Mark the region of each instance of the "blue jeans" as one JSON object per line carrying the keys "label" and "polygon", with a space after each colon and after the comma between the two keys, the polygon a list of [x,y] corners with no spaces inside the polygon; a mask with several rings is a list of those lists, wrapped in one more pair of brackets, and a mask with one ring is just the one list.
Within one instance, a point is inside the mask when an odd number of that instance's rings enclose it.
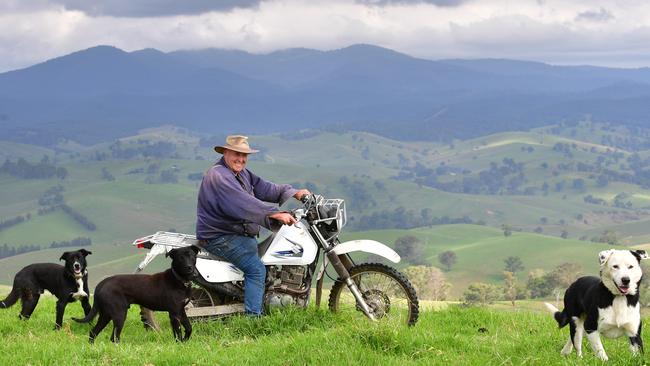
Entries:
{"label": "blue jeans", "polygon": [[255,238],[233,234],[226,234],[210,240],[202,247],[211,253],[224,258],[233,264],[244,272],[244,305],[246,314],[259,316],[262,312],[263,298],[265,286],[266,270],[258,255],[258,243]]}

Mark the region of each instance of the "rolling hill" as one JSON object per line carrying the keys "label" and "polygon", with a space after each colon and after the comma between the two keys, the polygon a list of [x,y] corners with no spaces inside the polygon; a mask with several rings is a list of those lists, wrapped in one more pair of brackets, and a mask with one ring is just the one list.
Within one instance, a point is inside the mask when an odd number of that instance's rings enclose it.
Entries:
{"label": "rolling hill", "polygon": [[[585,121],[581,124],[549,126],[527,132],[506,132],[448,144],[399,141],[361,132],[335,133],[318,131],[252,136],[252,145],[262,150],[249,163],[255,172],[273,181],[305,186],[328,197],[345,197],[350,221],[343,238],[370,238],[392,245],[399,236],[414,235],[423,241],[428,262],[437,266],[437,255],[446,249],[458,252],[458,263],[447,275],[458,295],[468,283],[480,280],[499,281],[505,257],[520,256],[527,269],[541,268],[547,270],[567,261],[581,264],[586,272],[594,272],[595,254],[608,244],[592,242],[608,230],[615,233],[620,244],[641,245],[649,242],[650,189],[628,180],[644,170],[633,170],[650,155],[635,143],[635,137],[643,140],[645,130],[631,131]],[[66,178],[27,179],[0,172],[2,195],[0,222],[30,213],[30,219],[0,230],[0,246],[39,245],[43,250],[0,259],[3,276],[0,283],[9,284],[14,273],[25,264],[41,261],[55,261],[65,249],[47,249],[49,244],[86,236],[93,240],[91,261],[92,283],[111,273],[131,272],[144,254],[128,245],[136,238],[161,230],[193,232],[198,177],[218,156],[211,150],[213,137],[175,127],[148,129],[116,141],[88,146],[66,143],[48,149],[13,143],[3,143],[3,158],[13,162],[21,158],[33,163],[44,160],[67,171]],[[63,202],[96,225],[92,231],[61,209],[38,215],[45,192],[60,186]],[[513,235],[505,238],[500,227],[505,224],[513,227]],[[598,179],[606,173],[615,178],[605,184]],[[162,259],[151,270],[166,266]],[[502,172],[505,179],[496,179],[494,172]],[[457,219],[466,224],[446,225]]]}

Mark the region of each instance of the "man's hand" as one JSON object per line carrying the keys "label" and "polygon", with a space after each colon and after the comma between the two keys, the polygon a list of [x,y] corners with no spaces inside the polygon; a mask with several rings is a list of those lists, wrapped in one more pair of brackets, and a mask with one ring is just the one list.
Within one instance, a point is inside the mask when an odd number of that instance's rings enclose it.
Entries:
{"label": "man's hand", "polygon": [[301,189],[299,190],[292,196],[298,200],[302,200],[302,198],[306,195],[310,195],[311,193],[309,190],[305,189]]}
{"label": "man's hand", "polygon": [[284,212],[278,212],[270,215],[268,216],[271,218],[276,220],[285,225],[292,225],[296,223],[297,222],[295,218],[290,213]]}

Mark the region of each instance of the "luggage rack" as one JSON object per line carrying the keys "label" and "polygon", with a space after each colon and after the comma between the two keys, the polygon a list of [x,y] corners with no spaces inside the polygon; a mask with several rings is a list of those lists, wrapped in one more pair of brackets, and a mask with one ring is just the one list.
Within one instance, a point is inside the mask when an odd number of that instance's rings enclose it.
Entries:
{"label": "luggage rack", "polygon": [[149,251],[145,257],[137,267],[135,273],[141,272],[155,257],[161,254],[165,254],[173,249],[187,247],[193,245],[201,249],[200,250],[196,258],[201,258],[215,260],[223,260],[223,259],[212,254],[203,249],[199,244],[199,240],[197,240],[195,235],[172,232],[159,231],[154,234],[136,239],[132,244],[137,247],[149,249]]}
{"label": "luggage rack", "polygon": [[144,237],[136,239],[132,244],[134,246],[147,248],[147,243],[149,243],[149,248],[154,245],[160,245],[175,248],[187,247],[192,245],[199,246],[199,240],[197,240],[195,235],[172,232],[159,231],[154,234]]}

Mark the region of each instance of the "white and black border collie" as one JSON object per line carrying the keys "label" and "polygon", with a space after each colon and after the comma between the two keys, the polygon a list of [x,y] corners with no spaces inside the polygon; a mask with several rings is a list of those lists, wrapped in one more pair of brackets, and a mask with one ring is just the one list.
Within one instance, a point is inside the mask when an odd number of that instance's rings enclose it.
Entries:
{"label": "white and black border collie", "polygon": [[639,298],[639,287],[642,276],[640,261],[649,257],[644,250],[615,250],[611,249],[599,252],[600,272],[600,278],[592,276],[581,277],[569,286],[564,295],[564,308],[561,312],[553,305],[546,302],[546,306],[553,314],[561,329],[568,324],[570,329],[570,336],[560,354],[568,355],[575,346],[578,357],[582,357],[582,337],[585,332],[595,354],[602,360],[609,360],[600,339],[601,334],[609,338],[616,338],[624,335],[629,337],[631,350],[633,354],[644,351],[641,336],[641,322]]}

